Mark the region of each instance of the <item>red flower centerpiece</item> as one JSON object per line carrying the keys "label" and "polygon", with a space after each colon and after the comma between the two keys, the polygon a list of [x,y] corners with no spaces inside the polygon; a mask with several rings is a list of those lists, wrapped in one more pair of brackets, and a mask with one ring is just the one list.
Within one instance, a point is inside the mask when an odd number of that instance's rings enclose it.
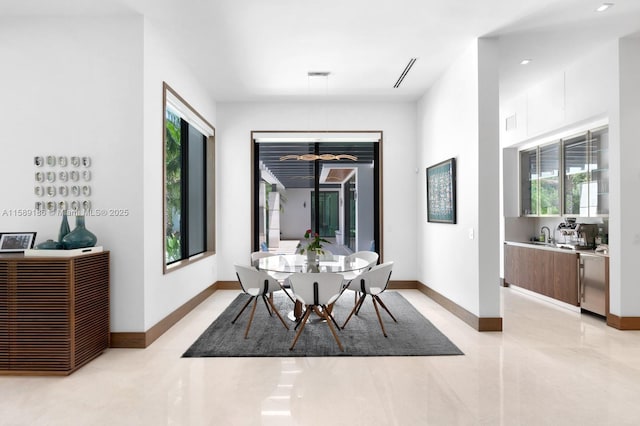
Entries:
{"label": "red flower centerpiece", "polygon": [[322,243],[328,243],[330,242],[320,237],[318,233],[313,233],[311,229],[307,229],[304,235],[304,242],[300,242],[297,246],[301,255],[306,253],[309,260],[316,259],[318,254],[324,254],[324,250],[322,248]]}

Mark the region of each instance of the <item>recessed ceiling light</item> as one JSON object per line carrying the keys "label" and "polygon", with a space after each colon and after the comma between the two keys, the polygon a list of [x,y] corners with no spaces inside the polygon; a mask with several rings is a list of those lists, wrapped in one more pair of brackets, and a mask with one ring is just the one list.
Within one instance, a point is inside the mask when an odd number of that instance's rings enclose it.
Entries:
{"label": "recessed ceiling light", "polygon": [[532,60],[530,59],[523,59],[520,63],[521,65],[525,65],[529,64]]}
{"label": "recessed ceiling light", "polygon": [[604,3],[598,7],[595,11],[598,12],[603,12],[607,10],[611,7],[614,6],[614,3]]}

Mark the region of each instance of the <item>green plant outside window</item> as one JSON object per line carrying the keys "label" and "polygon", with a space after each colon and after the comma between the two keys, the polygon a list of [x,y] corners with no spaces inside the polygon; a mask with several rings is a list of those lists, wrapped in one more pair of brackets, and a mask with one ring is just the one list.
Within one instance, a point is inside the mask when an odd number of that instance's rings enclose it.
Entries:
{"label": "green plant outside window", "polygon": [[165,171],[166,193],[166,233],[165,237],[166,241],[166,250],[165,255],[167,264],[175,261],[180,260],[182,251],[180,233],[180,223],[182,200],[182,157],[180,117],[174,112],[167,107],[165,121],[166,142],[165,151]]}

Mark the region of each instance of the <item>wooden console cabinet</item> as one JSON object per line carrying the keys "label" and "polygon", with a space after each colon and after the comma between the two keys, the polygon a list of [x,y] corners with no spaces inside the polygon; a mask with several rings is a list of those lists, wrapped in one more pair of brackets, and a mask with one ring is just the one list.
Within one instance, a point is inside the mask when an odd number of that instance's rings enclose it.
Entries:
{"label": "wooden console cabinet", "polygon": [[110,278],[109,251],[70,257],[26,257],[21,254],[0,254],[0,374],[33,375],[43,374],[60,375],[69,374],[99,355],[109,346],[109,284]]}

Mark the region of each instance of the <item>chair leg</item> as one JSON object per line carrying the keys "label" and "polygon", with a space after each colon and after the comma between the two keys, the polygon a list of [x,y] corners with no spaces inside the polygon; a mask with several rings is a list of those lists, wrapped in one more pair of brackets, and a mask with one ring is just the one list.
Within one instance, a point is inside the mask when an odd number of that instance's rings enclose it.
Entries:
{"label": "chair leg", "polygon": [[374,296],[373,296],[385,310],[394,321],[395,322],[397,322],[396,318],[394,317],[378,295]]}
{"label": "chair leg", "polygon": [[257,305],[258,300],[256,295],[254,302],[250,317],[246,329],[244,338],[247,339],[248,337],[249,330],[254,316]]}
{"label": "chair leg", "polygon": [[311,309],[307,308],[304,315],[301,320],[302,325],[298,331],[291,346],[288,350],[293,350],[297,341],[303,330],[305,326],[307,320],[311,312]]}
{"label": "chair leg", "polygon": [[326,322],[330,329],[341,351],[344,351],[343,347],[333,326],[332,323],[329,318],[330,315],[325,310],[322,311],[322,316],[325,318]]}
{"label": "chair leg", "polygon": [[294,298],[286,289],[282,283],[279,283],[282,289],[289,299],[294,303],[295,303],[295,299]]}
{"label": "chair leg", "polygon": [[362,304],[366,296],[366,294],[363,294],[358,302],[357,302],[347,318],[343,324],[341,328],[342,329],[344,329],[346,325],[352,316],[356,311]]}
{"label": "chair leg", "polygon": [[305,307],[305,310],[303,311],[302,312],[298,318],[294,330],[297,330],[305,316],[307,312],[308,308]]}
{"label": "chair leg", "polygon": [[364,292],[361,300],[363,301],[359,304],[359,305],[355,312],[355,315],[358,315],[361,308],[363,306],[364,298],[367,294],[365,293]]}
{"label": "chair leg", "polygon": [[386,338],[387,336],[379,311],[379,309],[377,305],[376,298],[372,296],[372,299],[375,310],[381,327],[384,337]]}
{"label": "chair leg", "polygon": [[[336,327],[336,328],[341,329],[339,325],[337,323],[334,317],[331,312],[331,310],[324,305],[322,305],[323,311],[324,312],[325,312],[332,321]],[[318,314],[321,316],[322,316],[322,314]]]}
{"label": "chair leg", "polygon": [[265,306],[270,317],[271,316],[273,315],[273,314],[268,302],[267,301],[267,297],[264,295],[262,295],[262,298],[265,304]]}
{"label": "chair leg", "polygon": [[271,298],[267,298],[267,297],[263,295],[263,299],[264,299],[266,303],[268,301],[272,308],[273,312],[275,312],[277,316],[280,320],[287,330],[289,330],[289,328],[288,326],[283,319],[281,315],[275,306]]}
{"label": "chair leg", "polygon": [[250,297],[247,301],[243,307],[232,321],[231,323],[234,324],[247,307],[251,302],[255,296],[250,296]]}

